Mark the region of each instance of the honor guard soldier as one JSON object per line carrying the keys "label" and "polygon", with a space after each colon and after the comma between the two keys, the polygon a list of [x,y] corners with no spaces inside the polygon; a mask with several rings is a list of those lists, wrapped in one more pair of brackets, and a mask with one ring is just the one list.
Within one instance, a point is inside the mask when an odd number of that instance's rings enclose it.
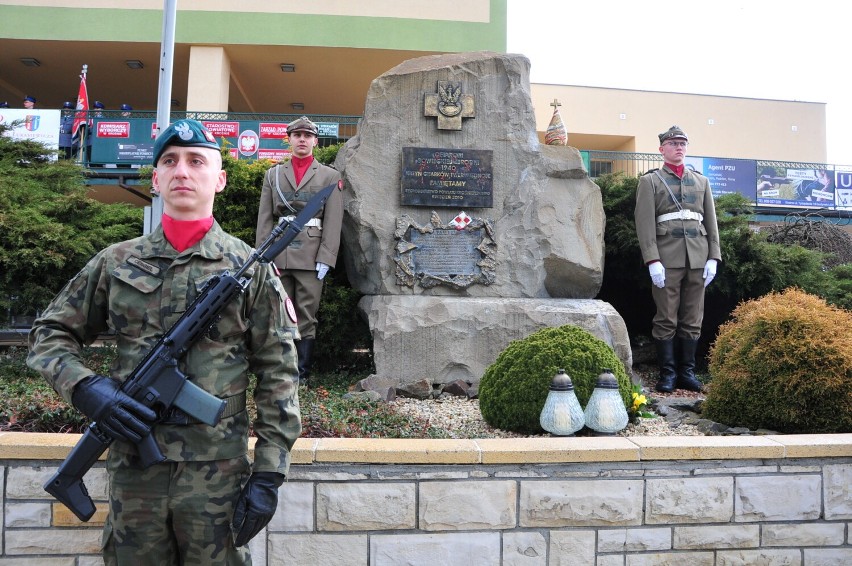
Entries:
{"label": "honor guard soldier", "polygon": [[670,392],[677,388],[700,391],[703,385],[695,376],[695,356],[703,318],[705,289],[715,277],[718,262],[721,258],[719,237],[713,197],[708,179],[684,165],[689,141],[686,133],[676,125],[658,135],[664,165],[641,176],[637,190],[635,210],[635,224],[643,260],[648,267],[652,283],[652,295],[657,309],[653,321],[652,333],[655,343],[659,368],[659,379],[655,388],[661,392]]}
{"label": "honor guard soldier", "polygon": [[74,145],[72,138],[72,131],[74,119],[74,106],[70,101],[66,101],[63,105],[60,118],[59,146],[60,156],[66,159],[70,159],[73,155],[72,149]]}
{"label": "honor guard soldier", "polygon": [[[341,191],[334,191],[322,210],[305,227],[294,242],[276,258],[275,263],[281,274],[281,280],[295,307],[300,337],[295,344],[298,352],[300,382],[307,385],[311,367],[317,326],[316,314],[318,310],[323,286],[322,280],[335,264],[339,249],[343,214]],[[264,240],[282,217],[291,220],[319,190],[340,180],[340,174],[335,170],[318,162],[311,154],[318,141],[318,126],[304,116],[288,124],[287,131],[291,147],[291,158],[278,163],[265,174],[259,207],[256,238],[258,244]]]}

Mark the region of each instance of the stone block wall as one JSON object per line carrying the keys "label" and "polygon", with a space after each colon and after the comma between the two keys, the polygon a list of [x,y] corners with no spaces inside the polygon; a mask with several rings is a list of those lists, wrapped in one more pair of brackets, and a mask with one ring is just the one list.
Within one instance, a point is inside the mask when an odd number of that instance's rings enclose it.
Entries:
{"label": "stone block wall", "polygon": [[[675,437],[543,438],[494,440],[300,439],[294,449],[290,480],[280,489],[279,510],[270,525],[251,545],[255,564],[274,566],[414,565],[435,566],[617,566],[852,565],[852,434],[748,437]],[[76,435],[0,434],[0,465],[4,466],[1,565],[91,566],[103,564],[98,554],[106,493],[106,477],[102,466],[92,470],[85,481],[99,508],[95,517],[85,525],[41,489],[76,440]]]}

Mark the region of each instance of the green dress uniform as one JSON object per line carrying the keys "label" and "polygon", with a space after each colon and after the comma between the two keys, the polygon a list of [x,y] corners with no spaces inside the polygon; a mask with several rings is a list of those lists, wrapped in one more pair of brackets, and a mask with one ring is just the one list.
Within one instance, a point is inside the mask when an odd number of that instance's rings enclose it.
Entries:
{"label": "green dress uniform", "polygon": [[[658,309],[652,332],[655,339],[666,339],[678,335],[691,338],[699,338],[703,313],[704,288],[702,274],[707,259],[721,259],[720,245],[713,195],[707,178],[685,167],[681,180],[667,166],[641,176],[637,190],[635,213],[636,228],[643,260],[647,264],[660,260],[666,270],[666,287],[654,296]],[[671,271],[680,269],[692,272],[698,277],[694,285],[687,284],[683,290]]]}
{"label": "green dress uniform", "polygon": [[678,379],[688,380],[694,369],[694,357],[703,319],[705,290],[703,272],[707,259],[721,259],[719,236],[713,195],[707,178],[685,166],[682,178],[678,177],[666,166],[641,176],[636,194],[635,217],[636,230],[643,259],[646,265],[659,260],[665,268],[665,285],[662,289],[652,285],[652,295],[657,308],[653,321],[652,335],[657,343],[658,356],[662,367],[674,362],[676,339],[679,352]]}
{"label": "green dress uniform", "polygon": [[[322,281],[317,279],[316,262],[322,262],[334,268],[340,245],[343,213],[342,196],[340,191],[335,190],[315,217],[296,238],[273,262],[281,272],[285,287],[295,306],[301,338],[314,338],[316,331],[316,313],[318,309],[322,290]],[[315,158],[297,185],[292,164],[289,160],[280,163],[268,170],[264,177],[259,208],[256,238],[257,245],[266,239],[281,217],[293,217],[299,213],[310,199],[325,187],[340,180],[340,174],[335,169],[319,163]],[[296,284],[296,289],[287,287]]]}
{"label": "green dress uniform", "polygon": [[[142,470],[133,444],[116,440],[110,447],[107,464],[110,480],[110,509],[103,533],[106,564],[172,564],[170,556],[180,555],[182,564],[251,564],[247,548],[234,548],[230,527],[231,515],[242,485],[251,472],[289,473],[290,451],[301,430],[296,382],[295,325],[285,311],[286,295],[271,266],[257,264],[247,290],[227,306],[220,319],[187,353],[181,367],[200,388],[229,402],[223,419],[214,427],[170,415],[152,431],[167,461]],[[113,332],[118,354],[110,370],[111,377],[122,382],[163,334],[176,322],[212,276],[239,268],[251,255],[251,247],[224,232],[216,221],[200,242],[179,253],[167,242],[161,226],[146,236],[115,244],[100,252],[68,283],[36,321],[31,331],[28,364],[42,374],[69,404],[75,385],[95,373],[81,362],[80,351],[104,332]],[[253,466],[248,461],[249,416],[244,407],[250,372],[258,378],[253,392],[258,414],[253,426],[257,439]]]}

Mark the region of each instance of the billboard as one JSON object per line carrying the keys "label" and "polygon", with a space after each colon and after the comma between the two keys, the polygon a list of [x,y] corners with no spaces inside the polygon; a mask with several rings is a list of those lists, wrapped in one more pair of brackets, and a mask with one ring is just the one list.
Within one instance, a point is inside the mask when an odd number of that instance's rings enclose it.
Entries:
{"label": "billboard", "polygon": [[752,160],[700,157],[686,157],[685,162],[686,166],[708,178],[714,198],[731,193],[739,193],[754,201],[755,197],[755,182],[756,162]]}
{"label": "billboard", "polygon": [[831,169],[813,169],[791,168],[780,166],[765,166],[760,168],[756,182],[757,204],[771,206],[786,206],[816,208],[833,208],[835,204],[835,171]]}

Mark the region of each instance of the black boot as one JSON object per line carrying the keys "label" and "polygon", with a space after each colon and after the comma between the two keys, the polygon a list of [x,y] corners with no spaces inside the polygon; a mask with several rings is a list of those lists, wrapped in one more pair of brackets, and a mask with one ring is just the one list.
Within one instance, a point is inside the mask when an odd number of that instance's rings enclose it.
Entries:
{"label": "black boot", "polygon": [[698,339],[694,339],[678,337],[677,374],[676,385],[677,388],[701,392],[703,385],[696,377],[694,372],[695,368],[695,357]]}
{"label": "black boot", "polygon": [[309,375],[312,362],[312,355],[315,339],[313,338],[304,338],[295,342],[298,358],[299,384],[302,385],[308,386]]}
{"label": "black boot", "polygon": [[661,340],[655,339],[656,348],[659,371],[659,379],[655,387],[657,391],[669,393],[673,391],[676,379],[674,353],[674,339]]}

